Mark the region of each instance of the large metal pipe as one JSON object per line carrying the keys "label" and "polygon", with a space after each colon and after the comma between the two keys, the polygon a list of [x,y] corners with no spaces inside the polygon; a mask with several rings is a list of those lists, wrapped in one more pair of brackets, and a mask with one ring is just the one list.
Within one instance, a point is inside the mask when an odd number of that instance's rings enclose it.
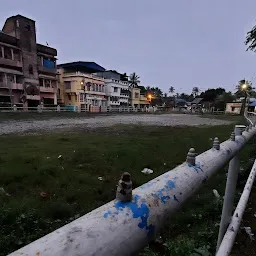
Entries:
{"label": "large metal pipe", "polygon": [[218,251],[217,252],[216,256],[228,256],[231,252],[238,231],[240,227],[241,220],[245,210],[249,197],[255,177],[256,171],[256,161],[255,161],[243,191],[236,209],[230,223],[228,228],[222,241]]}
{"label": "large metal pipe", "polygon": [[188,161],[160,176],[133,190],[133,200],[130,202],[123,202],[114,200],[98,208],[78,219],[37,240],[13,253],[9,254],[12,256],[23,255],[62,256],[75,255],[100,256],[131,255],[145,247],[155,236],[166,221],[168,217],[172,217],[175,212],[215,173],[227,164],[245,145],[256,133],[256,128],[253,128],[247,131],[243,132],[243,136],[237,136],[235,141],[229,140],[220,144],[196,157],[196,162],[193,162],[193,150],[189,151]]}

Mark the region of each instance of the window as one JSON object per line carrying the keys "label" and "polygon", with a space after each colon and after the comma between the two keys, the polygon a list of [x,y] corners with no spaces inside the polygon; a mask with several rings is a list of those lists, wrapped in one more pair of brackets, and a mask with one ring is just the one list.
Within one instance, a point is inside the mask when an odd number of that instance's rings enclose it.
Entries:
{"label": "window", "polygon": [[46,79],[45,80],[45,86],[46,88],[50,88],[50,80]]}
{"label": "window", "polygon": [[71,96],[72,95],[68,94],[68,100],[71,100]]}
{"label": "window", "polygon": [[29,68],[29,74],[32,75],[33,75],[33,66],[31,65],[30,64],[28,70]]}
{"label": "window", "polygon": [[118,87],[114,87],[114,92],[118,92]]}
{"label": "window", "polygon": [[13,83],[14,81],[14,75],[10,74],[7,74],[7,82]]}
{"label": "window", "polygon": [[57,86],[56,87],[57,84],[55,80],[51,80],[51,86],[52,88],[56,88]]}
{"label": "window", "polygon": [[71,81],[64,81],[65,87],[65,89],[71,89]]}
{"label": "window", "polygon": [[43,79],[41,78],[39,78],[39,84],[42,88],[44,86]]}
{"label": "window", "polygon": [[234,112],[235,111],[235,107],[231,107],[231,111]]}
{"label": "window", "polygon": [[28,30],[26,31],[31,31],[31,27],[30,24],[28,24],[24,27]]}
{"label": "window", "polygon": [[84,102],[84,93],[80,93],[80,102]]}
{"label": "window", "polygon": [[4,47],[4,58],[8,59],[12,59],[12,55],[11,50],[9,47]]}
{"label": "window", "polygon": [[135,93],[135,98],[139,98],[139,93]]}

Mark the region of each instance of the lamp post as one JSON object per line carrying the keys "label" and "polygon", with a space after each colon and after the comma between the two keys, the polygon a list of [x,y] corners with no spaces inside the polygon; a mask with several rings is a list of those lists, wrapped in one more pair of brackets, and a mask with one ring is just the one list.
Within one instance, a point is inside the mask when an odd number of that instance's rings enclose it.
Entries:
{"label": "lamp post", "polygon": [[[245,117],[246,115],[246,103],[247,105],[247,109],[248,111],[248,107],[250,102],[250,96],[248,92],[248,84],[245,82],[241,87],[242,89],[245,93],[244,108],[242,112]],[[248,101],[248,105],[247,103]]]}

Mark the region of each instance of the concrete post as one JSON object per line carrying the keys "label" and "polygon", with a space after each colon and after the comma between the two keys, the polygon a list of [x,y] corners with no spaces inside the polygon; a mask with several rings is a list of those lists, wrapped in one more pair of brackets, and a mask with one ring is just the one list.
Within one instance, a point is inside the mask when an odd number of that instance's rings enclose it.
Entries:
{"label": "concrete post", "polygon": [[220,143],[218,138],[216,137],[215,136],[213,143],[213,148],[217,150],[220,150]]}
{"label": "concrete post", "polygon": [[57,105],[57,112],[60,112],[60,105]]}
{"label": "concrete post", "polygon": [[186,162],[191,165],[194,166],[195,166],[196,156],[195,150],[194,148],[190,148],[190,149],[187,155]]}
{"label": "concrete post", "polygon": [[127,172],[125,172],[121,177],[121,179],[119,180],[116,192],[116,199],[124,202],[131,201],[132,199],[132,186],[131,175]]}
{"label": "concrete post", "polygon": [[[218,236],[217,249],[218,250],[230,222],[232,216],[232,212],[235,194],[238,176],[238,175],[240,168],[240,158],[238,153],[229,163],[229,166],[227,180],[224,199],[219,232]],[[233,142],[233,138],[235,134],[237,136],[241,136],[243,131],[246,127],[242,125],[237,125],[235,128],[234,134],[232,132],[231,137]]]}
{"label": "concrete post", "polygon": [[38,113],[42,113],[42,107],[40,103],[37,107],[37,111]]}

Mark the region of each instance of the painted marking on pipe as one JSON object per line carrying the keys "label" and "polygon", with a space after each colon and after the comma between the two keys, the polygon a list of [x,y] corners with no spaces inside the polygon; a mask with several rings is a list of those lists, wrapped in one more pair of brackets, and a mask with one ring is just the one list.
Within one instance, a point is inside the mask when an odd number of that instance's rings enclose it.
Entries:
{"label": "painted marking on pipe", "polygon": [[167,180],[165,187],[159,190],[155,193],[152,193],[151,195],[156,198],[161,200],[161,201],[164,205],[168,200],[172,199],[171,198],[168,194],[169,191],[175,188],[175,182],[171,180]]}
{"label": "painted marking on pipe", "polygon": [[173,197],[175,201],[179,202],[179,201],[176,196],[175,194]]}
{"label": "painted marking on pipe", "polygon": [[201,172],[204,172],[202,168],[201,169],[201,165],[199,161],[198,163],[197,163],[194,165],[188,164],[189,167],[195,169],[193,170],[197,173],[199,173],[199,169]]}
{"label": "painted marking on pipe", "polygon": [[[148,225],[149,212],[150,212],[149,208],[146,203],[146,200],[141,198],[139,195],[135,195],[132,202],[127,202],[117,201],[114,206],[118,212],[114,212],[108,211],[103,215],[104,218],[108,218],[110,216],[117,215],[126,208],[131,210],[134,219],[140,218],[142,222],[139,222],[138,226],[140,229],[144,229],[147,231],[147,235],[150,236],[152,235],[154,231],[154,227],[152,224]],[[140,206],[139,204],[139,200],[141,201]]]}

